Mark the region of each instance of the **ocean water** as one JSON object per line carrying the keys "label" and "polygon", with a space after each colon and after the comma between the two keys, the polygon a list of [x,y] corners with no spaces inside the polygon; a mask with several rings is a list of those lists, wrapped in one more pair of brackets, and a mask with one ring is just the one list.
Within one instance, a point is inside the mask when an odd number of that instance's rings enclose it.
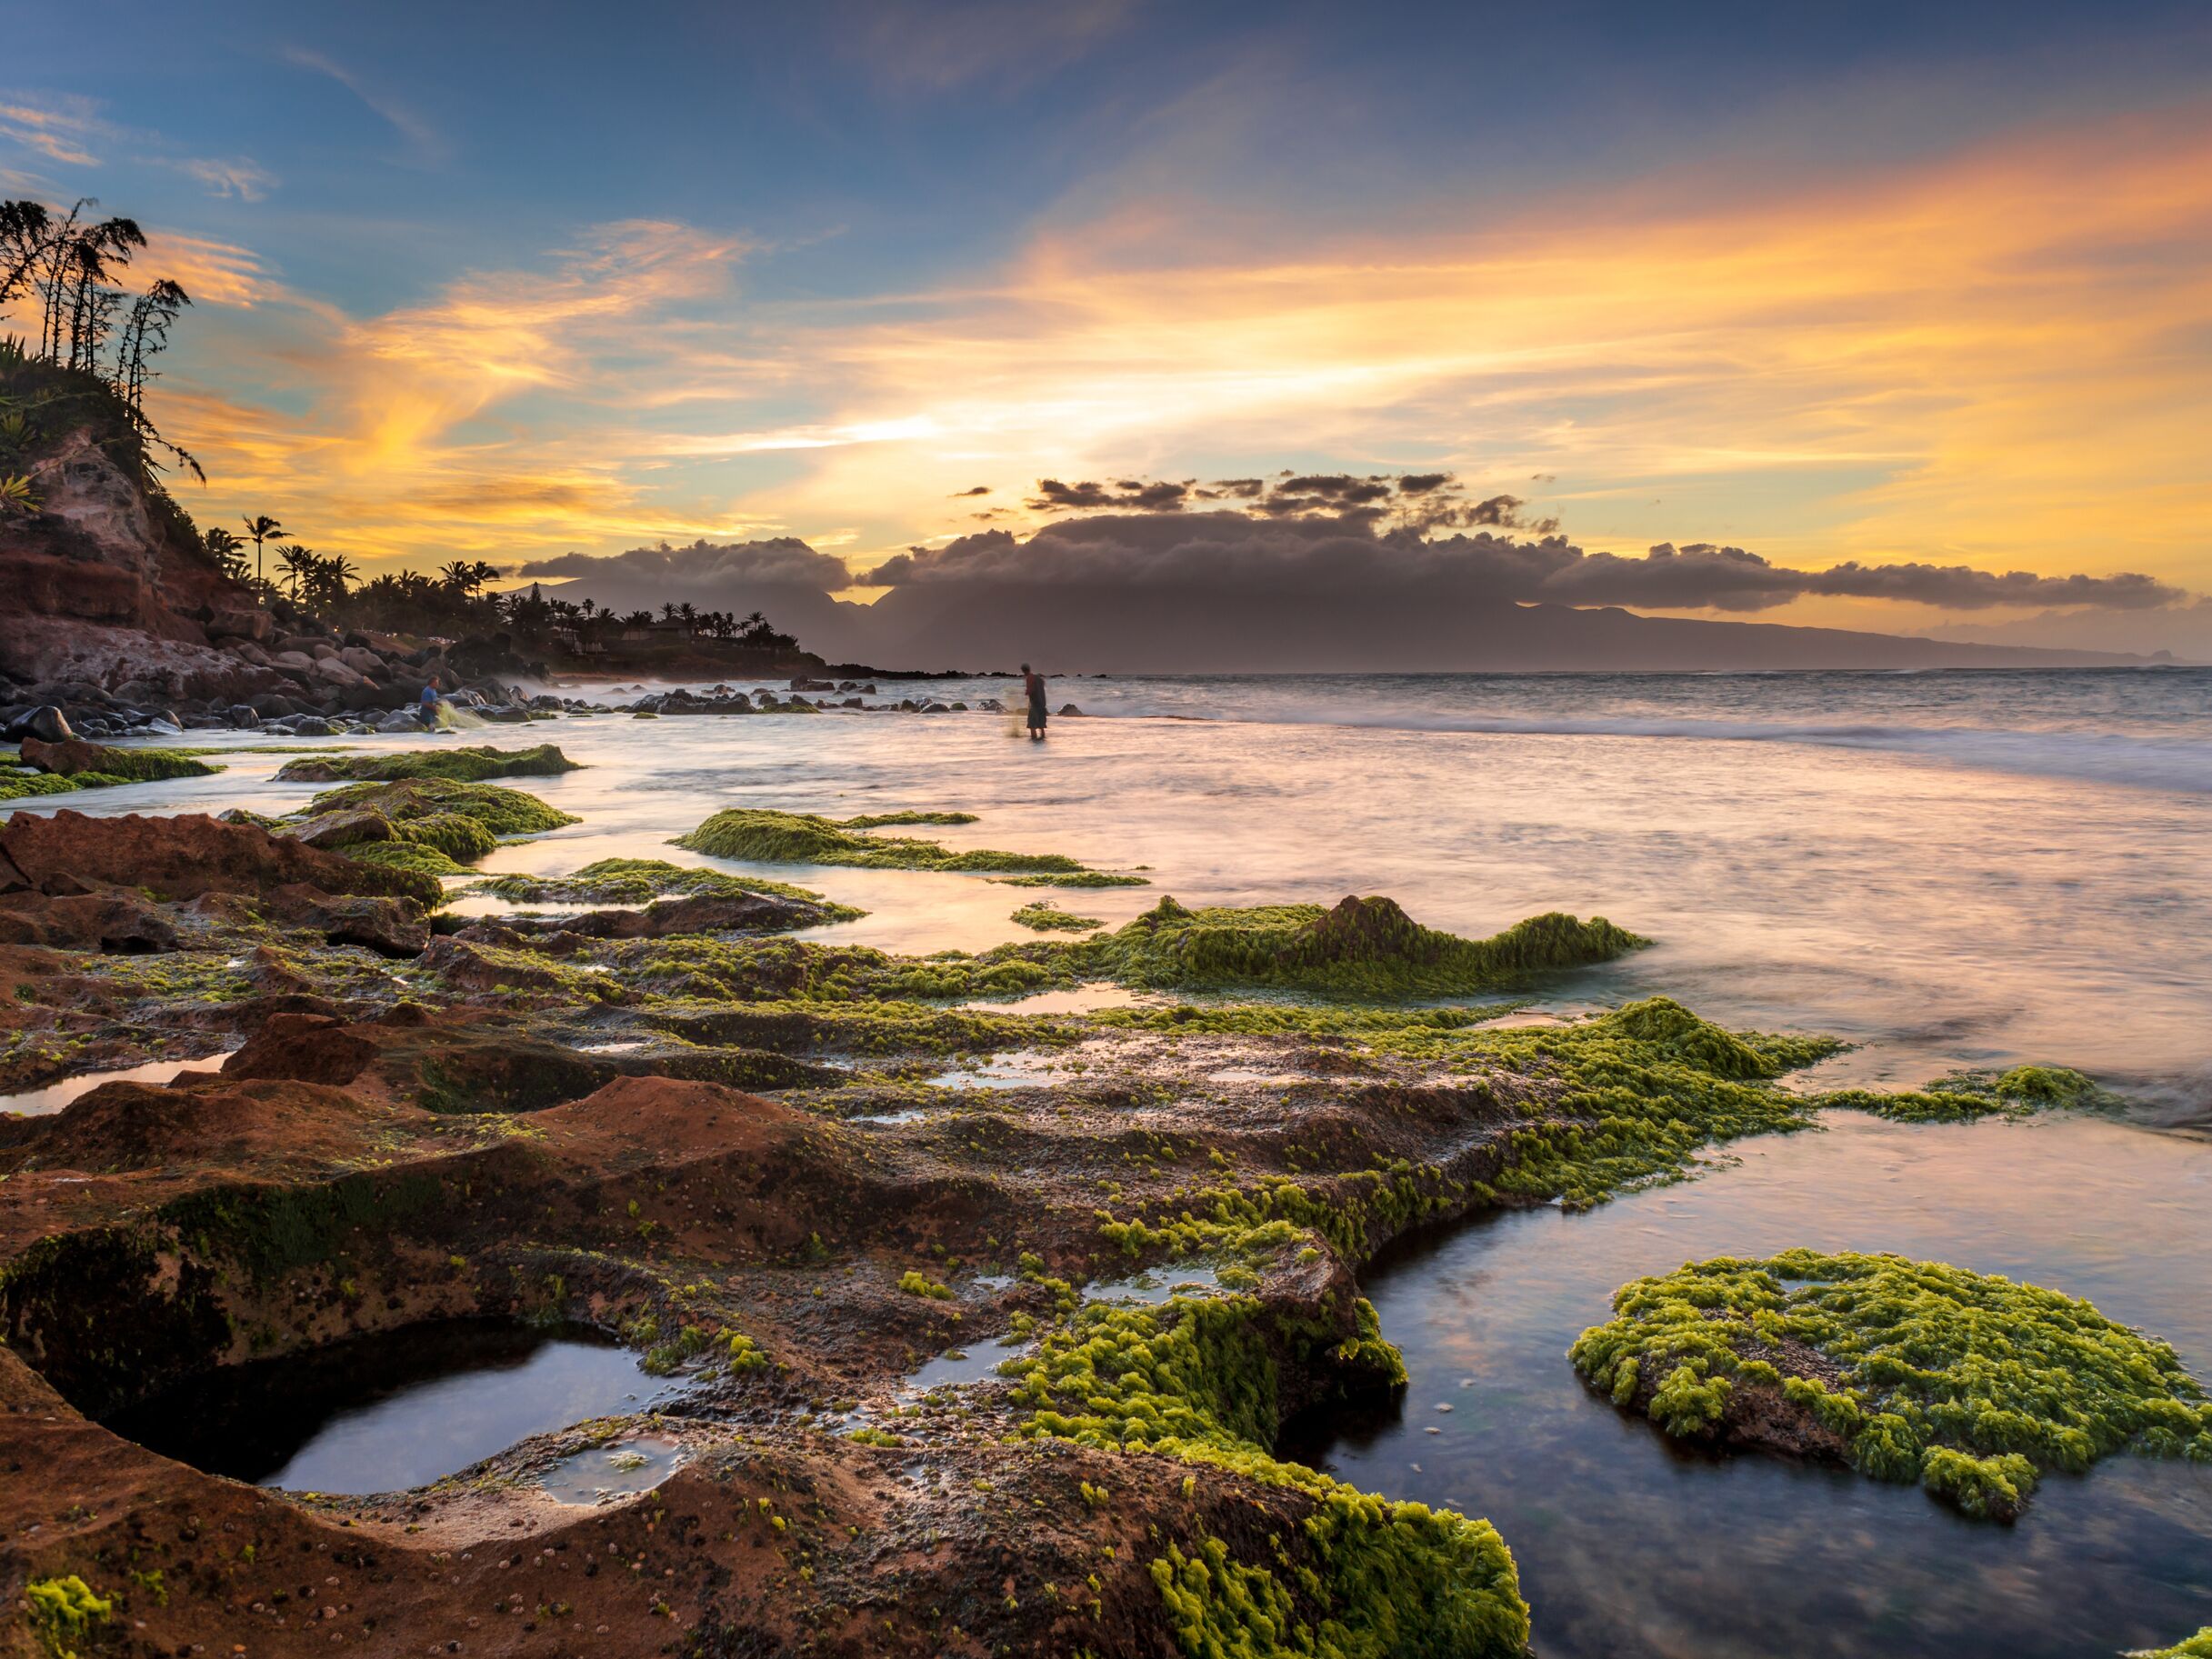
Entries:
{"label": "ocean water", "polygon": [[[559,720],[433,741],[556,741],[589,769],[530,785],[584,822],[492,855],[485,869],[558,872],[610,855],[691,857],[663,844],[725,805],[770,805],[842,815],[901,807],[962,807],[980,822],[928,833],[953,845],[1062,851],[1105,868],[1143,870],[1151,888],[1080,893],[1080,912],[1119,923],[1169,893],[1188,904],[1391,894],[1425,924],[1481,934],[1545,909],[1603,914],[1655,940],[1654,948],[1556,988],[1573,1006],[1664,991],[1735,1025],[1832,1033],[1861,1046],[1822,1068],[1821,1081],[1917,1082],[1951,1068],[2036,1060],[2077,1064],[2131,1094],[2147,1118],[2182,1123],[2212,1114],[2212,671],[1887,675],[1305,676],[1055,681],[1052,703],[1084,708],[1033,745],[1006,716],[981,713]],[[897,949],[976,948],[1023,934],[1006,917],[1027,894],[975,878],[824,869],[796,878],[872,913],[836,934]],[[238,753],[223,776],[75,795],[65,804],[93,811],[289,808],[313,790],[269,782],[282,756]],[[946,701],[1006,692],[1001,684],[931,685]]]}
{"label": "ocean water", "polygon": [[[2082,1478],[2051,1476],[2017,1526],[1970,1524],[1909,1488],[1761,1459],[1687,1457],[1581,1387],[1565,1351],[1625,1280],[1713,1254],[1767,1254],[1794,1243],[1932,1256],[2064,1289],[2170,1341],[2200,1378],[2212,1367],[2212,672],[1296,677],[1056,681],[1051,703],[1082,707],[1037,745],[989,713],[566,720],[432,741],[556,741],[586,770],[525,784],[583,822],[494,853],[485,869],[558,873],[616,854],[707,863],[664,844],[725,805],[765,805],[843,815],[906,807],[973,810],[977,824],[917,832],[958,846],[1060,852],[1149,877],[1151,887],[1062,894],[1078,911],[1118,923],[1169,894],[1193,905],[1389,894],[1426,924],[1481,934],[1543,909],[1603,914],[1653,939],[1652,949],[1545,986],[1540,1002],[1571,1011],[1663,991],[1729,1024],[1841,1035],[1856,1044],[1814,1079],[1916,1084],[1949,1069],[2034,1060],[2081,1066],[2128,1097],[2120,1117],[1913,1127],[1836,1114],[1824,1132],[1737,1144],[1696,1183],[1635,1194],[1586,1214],[1515,1213],[1425,1239],[1376,1267],[1366,1284],[1413,1378],[1405,1400],[1296,1425],[1288,1448],[1386,1494],[1457,1504],[1496,1521],[1517,1555],[1546,1655],[2050,1657],[2175,1642],[2212,1619],[2212,1469],[2116,1457]],[[965,875],[766,869],[871,911],[826,933],[904,950],[979,947],[1022,934],[1007,916],[1033,893]],[[241,735],[220,777],[119,788],[67,801],[89,811],[286,810],[307,798]],[[1007,692],[977,683],[929,687],[947,702]]]}

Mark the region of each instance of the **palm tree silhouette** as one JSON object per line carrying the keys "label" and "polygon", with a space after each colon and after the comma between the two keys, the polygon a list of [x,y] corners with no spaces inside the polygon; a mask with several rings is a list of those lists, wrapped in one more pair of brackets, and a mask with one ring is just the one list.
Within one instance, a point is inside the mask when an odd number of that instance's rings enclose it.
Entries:
{"label": "palm tree silhouette", "polygon": [[313,575],[319,563],[318,556],[311,550],[295,543],[278,547],[277,556],[293,596],[296,599],[300,594],[302,582]]}
{"label": "palm tree silhouette", "polygon": [[284,529],[280,523],[268,515],[263,515],[244,519],[248,539],[252,540],[255,548],[255,580],[260,581],[263,575],[262,551],[264,541],[268,538],[283,535]]}

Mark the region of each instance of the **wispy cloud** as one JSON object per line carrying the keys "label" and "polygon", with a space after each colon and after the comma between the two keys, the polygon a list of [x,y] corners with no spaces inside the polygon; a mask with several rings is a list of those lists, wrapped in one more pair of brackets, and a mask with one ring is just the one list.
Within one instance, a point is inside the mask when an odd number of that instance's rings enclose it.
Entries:
{"label": "wispy cloud", "polygon": [[35,94],[0,94],[0,139],[11,141],[53,162],[74,166],[97,166],[101,159],[86,147],[90,143],[114,136],[114,129],[99,118],[95,103],[79,95],[42,96]]}
{"label": "wispy cloud", "polygon": [[365,83],[363,79],[323,53],[306,47],[292,46],[283,49],[282,56],[294,65],[334,79],[407,142],[415,161],[427,165],[444,159],[448,148],[442,135],[429,123],[396,98]]}
{"label": "wispy cloud", "polygon": [[279,183],[275,175],[251,160],[242,157],[226,159],[193,157],[175,159],[153,158],[156,165],[168,167],[201,183],[213,196],[255,202],[263,200]]}

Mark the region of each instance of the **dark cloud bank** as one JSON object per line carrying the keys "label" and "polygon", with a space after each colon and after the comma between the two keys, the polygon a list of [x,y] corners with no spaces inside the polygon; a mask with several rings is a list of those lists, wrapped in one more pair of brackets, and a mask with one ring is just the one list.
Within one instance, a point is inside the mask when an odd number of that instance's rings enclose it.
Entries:
{"label": "dark cloud bank", "polygon": [[1662,545],[1636,556],[1583,550],[1508,495],[1469,499],[1448,475],[1284,475],[1268,480],[1040,482],[1034,505],[1099,509],[1049,524],[1025,538],[996,528],[895,556],[865,578],[892,591],[871,607],[830,599],[850,578],[843,562],[796,540],[639,549],[603,559],[573,554],[525,565],[524,575],[577,578],[574,591],[626,610],[680,599],[724,609],[760,609],[830,658],[891,666],[992,666],[1027,656],[1067,672],[1628,669],[1938,665],[2092,660],[2090,654],[1750,623],[1637,615],[1636,610],[1703,609],[1748,616],[1808,595],[1918,602],[1971,613],[2032,605],[2151,622],[2146,613],[2183,605],[2188,596],[2142,575],[2049,576],[1911,563],[1790,570],[1736,546]]}

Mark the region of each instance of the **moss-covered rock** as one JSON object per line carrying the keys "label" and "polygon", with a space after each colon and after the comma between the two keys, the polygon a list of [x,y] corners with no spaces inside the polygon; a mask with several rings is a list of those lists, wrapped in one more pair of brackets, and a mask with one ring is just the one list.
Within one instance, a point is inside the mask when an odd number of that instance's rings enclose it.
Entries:
{"label": "moss-covered rock", "polygon": [[315,795],[307,810],[315,814],[347,808],[375,811],[399,825],[452,815],[473,820],[496,837],[534,834],[578,822],[576,818],[525,793],[490,784],[462,782],[435,777],[419,777],[383,783],[355,783]]}
{"label": "moss-covered rock", "polygon": [[[1068,874],[1086,874],[1085,865],[1063,854],[1011,853],[986,849],[955,851],[934,842],[901,837],[878,837],[856,832],[856,824],[916,821],[911,817],[888,816],[846,821],[765,809],[741,808],[720,812],[672,844],[711,855],[751,862],[973,873],[1041,873]],[[928,821],[951,821],[947,815]]]}
{"label": "moss-covered rock", "polygon": [[72,793],[81,786],[73,779],[53,775],[18,772],[0,772],[0,802],[25,799]]}
{"label": "moss-covered rock", "polygon": [[[435,846],[413,841],[397,839],[353,844],[342,849],[345,856],[390,869],[406,871],[438,879],[469,874],[468,869]],[[441,884],[435,895],[425,902],[442,903],[445,892]]]}
{"label": "moss-covered rock", "polygon": [[1511,1554],[1490,1523],[1416,1504],[1391,1503],[1271,1455],[1282,1366],[1386,1356],[1402,1381],[1395,1355],[1375,1333],[1373,1309],[1359,1303],[1356,1326],[1370,1340],[1263,1322],[1250,1300],[1176,1298],[1157,1309],[1088,1305],[1066,1327],[1042,1337],[1036,1355],[1000,1367],[1017,1378],[1026,1434],[1124,1451],[1143,1449],[1305,1494],[1314,1504],[1302,1527],[1266,1550],[1234,1551],[1220,1538],[1200,1534],[1185,1548],[1171,1540],[1149,1564],[1183,1652],[1191,1655],[1306,1654],[1381,1659],[1386,1655],[1521,1655],[1530,1623]]}
{"label": "moss-covered rock", "polygon": [[485,882],[478,890],[517,904],[575,903],[599,904],[638,904],[670,896],[734,897],[753,894],[796,900],[822,905],[838,919],[850,919],[866,914],[854,907],[832,904],[812,890],[761,878],[739,876],[706,867],[679,865],[658,860],[611,859],[598,861],[565,875],[506,874]]}
{"label": "moss-covered rock", "polygon": [[49,774],[77,779],[80,787],[212,775],[224,770],[188,753],[174,749],[145,747],[129,748],[104,745],[77,739],[50,745],[35,738],[25,738],[20,751],[22,760]]}
{"label": "moss-covered rock", "polygon": [[2157,1650],[2143,1650],[2128,1655],[2128,1659],[2212,1659],[2212,1626],[2207,1626],[2194,1635],[2172,1646]]}
{"label": "moss-covered rock", "polygon": [[409,751],[387,755],[317,755],[287,762],[276,774],[277,781],[326,783],[351,781],[389,782],[405,779],[435,778],[461,782],[478,782],[508,776],[552,776],[580,769],[580,764],[568,760],[557,746],[546,744],[512,752],[487,745]]}
{"label": "moss-covered rock", "polygon": [[1892,1255],[1827,1254],[1797,1249],[1767,1260],[1715,1259],[1629,1284],[1615,1295],[1616,1318],[1585,1332],[1570,1352],[1575,1365],[1619,1404],[1643,1410],[1671,1436],[1727,1440],[1738,1421],[1755,1421],[1768,1440],[1777,1416],[1799,1418],[1816,1442],[1825,1434],[1852,1465],[1884,1480],[1917,1481],[1971,1515],[2005,1520],[2017,1515],[2045,1467],[2081,1472],[2097,1458],[2123,1450],[2212,1463],[2212,1403],[2167,1344],[2109,1321],[2088,1304],[2041,1287]]}
{"label": "moss-covered rock", "polygon": [[2016,1066],[2001,1074],[1971,1071],[1943,1077],[1920,1089],[1894,1092],[1855,1090],[1835,1092],[1824,1097],[1825,1104],[1865,1111],[1897,1121],[1921,1123],[1959,1122],[1991,1116],[2024,1116],[2039,1111],[2108,1109],[2119,1104],[2118,1097],[2082,1073],[2069,1068],[2031,1064]]}
{"label": "moss-covered rock", "polygon": [[1101,919],[1083,916],[1061,910],[1044,901],[1035,901],[1018,908],[1011,914],[1011,920],[1023,927],[1040,932],[1087,932],[1105,925]]}
{"label": "moss-covered rock", "polygon": [[1391,899],[1348,897],[1328,911],[1314,904],[1189,910],[1170,897],[1106,938],[1086,944],[1096,973],[1133,986],[1175,990],[1252,985],[1377,997],[1464,994],[1494,989],[1535,973],[1612,960],[1646,942],[1598,917],[1586,922],[1555,913],[1528,919],[1489,939],[1476,941],[1418,925]]}

